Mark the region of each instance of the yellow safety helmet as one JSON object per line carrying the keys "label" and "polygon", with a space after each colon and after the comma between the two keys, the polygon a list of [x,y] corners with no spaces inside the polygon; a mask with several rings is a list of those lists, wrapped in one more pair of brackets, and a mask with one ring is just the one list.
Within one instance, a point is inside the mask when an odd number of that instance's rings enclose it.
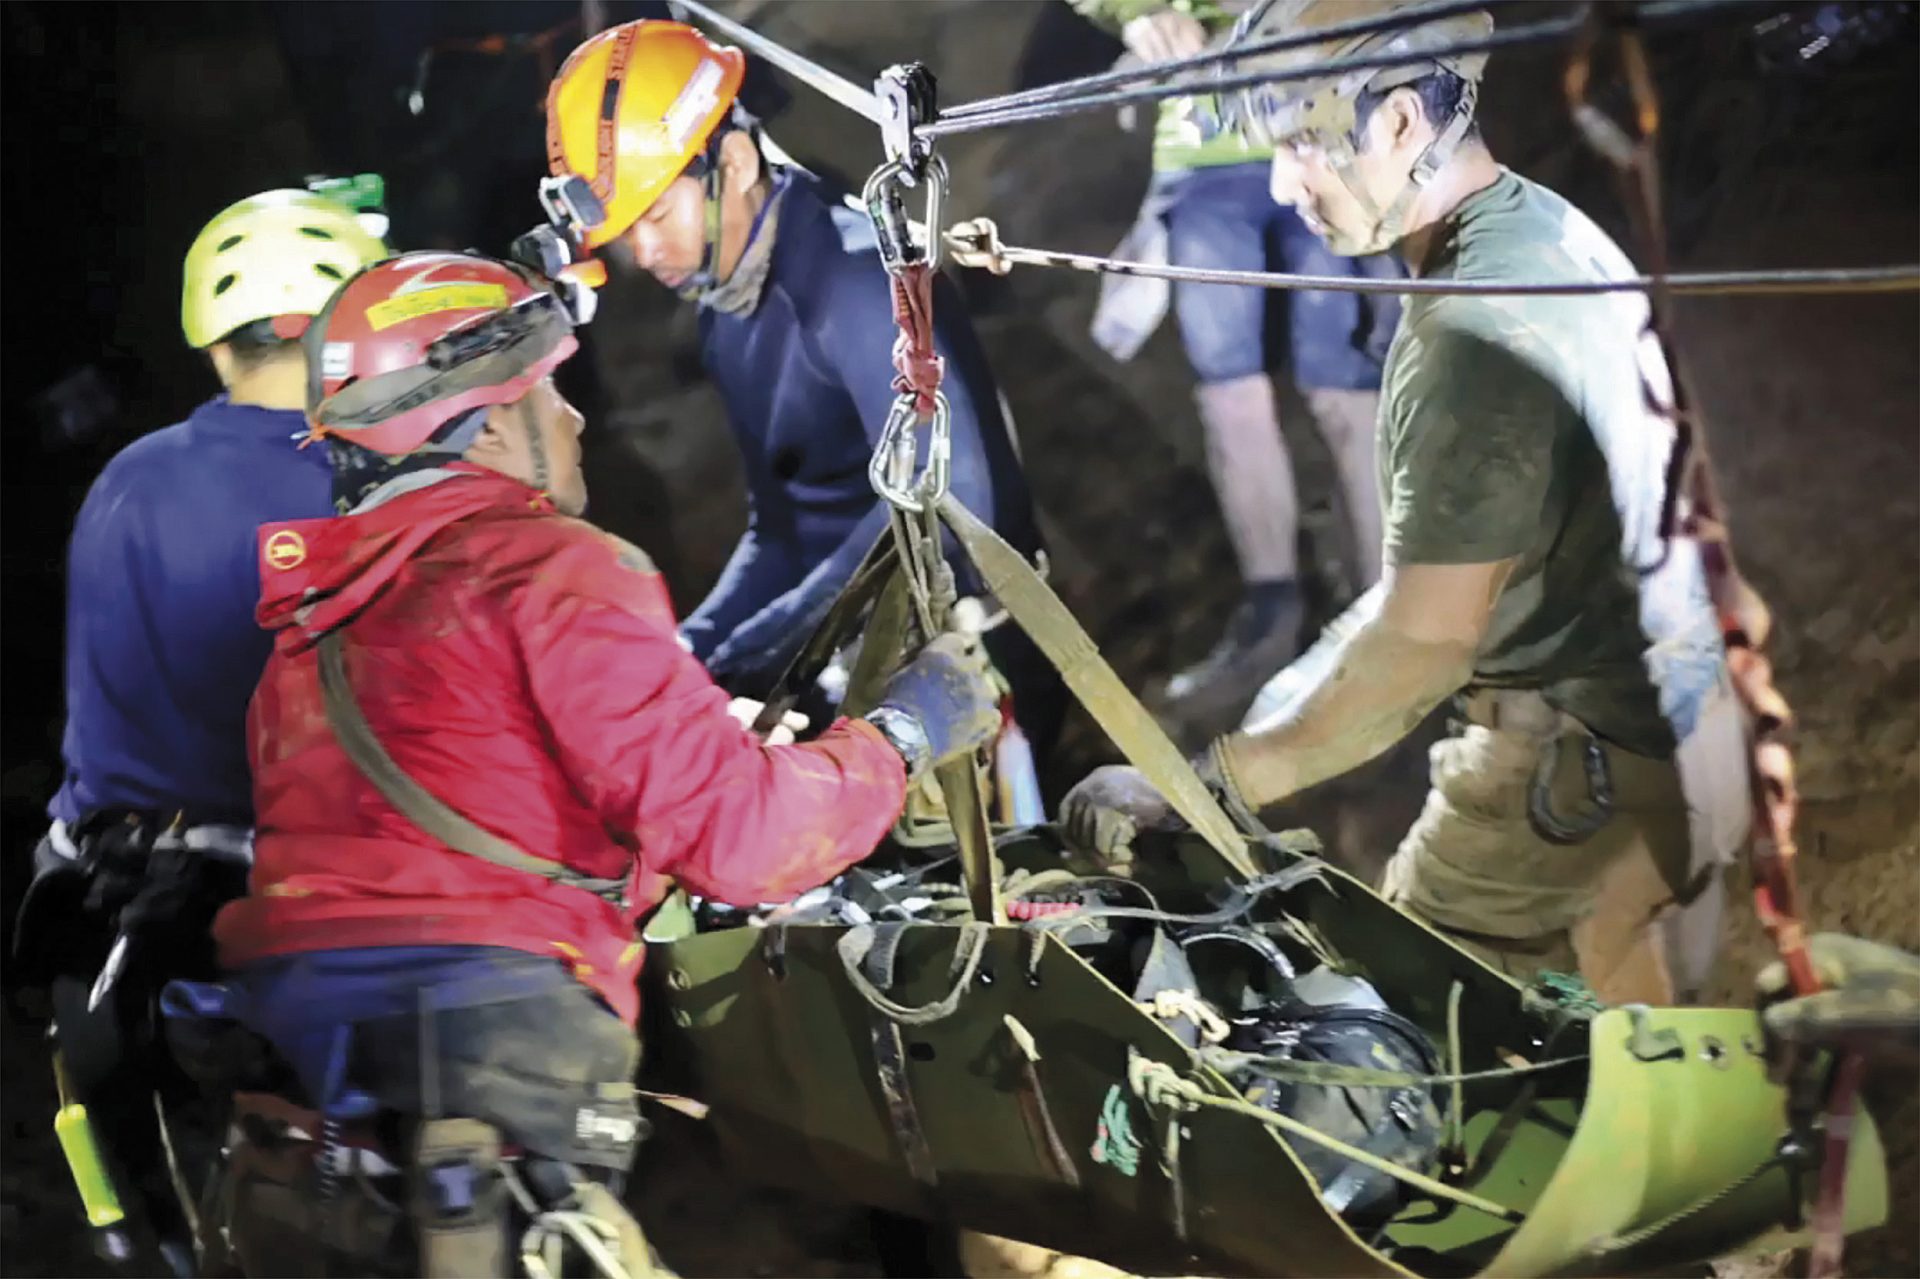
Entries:
{"label": "yellow safety helmet", "polygon": [[[188,345],[203,350],[245,324],[282,317],[310,317],[319,313],[335,290],[363,267],[390,256],[387,246],[344,203],[303,190],[282,189],[247,197],[217,214],[200,232],[185,256],[181,322]],[[299,337],[299,324],[281,336]]]}
{"label": "yellow safety helmet", "polygon": [[710,141],[730,117],[745,71],[745,56],[738,49],[715,44],[686,24],[663,20],[637,20],[604,30],[575,49],[557,73],[547,99],[547,144],[550,169],[555,178],[580,177],[588,182],[599,203],[596,222],[576,229],[586,250],[598,249],[622,235],[695,160],[704,156]]}

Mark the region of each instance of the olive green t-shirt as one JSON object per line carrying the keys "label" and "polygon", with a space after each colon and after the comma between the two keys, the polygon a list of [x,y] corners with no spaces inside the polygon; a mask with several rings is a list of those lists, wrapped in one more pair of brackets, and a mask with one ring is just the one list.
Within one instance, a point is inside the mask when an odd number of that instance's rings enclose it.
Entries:
{"label": "olive green t-shirt", "polygon": [[[1475,685],[1535,689],[1600,735],[1636,752],[1665,756],[1690,730],[1701,699],[1719,676],[1722,649],[1694,543],[1659,536],[1675,433],[1670,421],[1648,405],[1669,400],[1672,383],[1656,342],[1645,333],[1647,303],[1641,294],[1576,297],[1410,296],[1383,375],[1380,452],[1387,555],[1397,564],[1462,564],[1517,559],[1475,659]],[[1551,191],[1506,171],[1456,209],[1428,257],[1426,278],[1602,281],[1637,274],[1629,260],[1587,217]]]}

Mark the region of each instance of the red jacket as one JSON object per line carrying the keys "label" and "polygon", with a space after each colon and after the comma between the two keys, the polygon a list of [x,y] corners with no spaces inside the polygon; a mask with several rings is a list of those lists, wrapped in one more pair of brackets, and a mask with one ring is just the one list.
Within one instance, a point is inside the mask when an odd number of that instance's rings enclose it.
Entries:
{"label": "red jacket", "polygon": [[[551,513],[525,485],[464,464],[459,476],[397,497],[360,515],[262,526],[260,619],[276,642],[248,716],[257,828],[250,895],[221,910],[214,929],[224,966],[308,950],[448,944],[494,945],[562,958],[630,1024],[638,1014],[636,921],[677,881],[694,893],[739,906],[790,898],[867,856],[902,808],[906,778],[900,757],[869,724],[842,720],[812,743],[768,748],[727,714],[728,698],[676,640],[676,623],[662,579],[639,551],[581,521]],[[357,770],[333,737],[324,713],[314,640],[344,623],[344,665],[363,712],[390,756],[427,790],[486,830],[591,877],[631,876],[625,910],[584,891],[451,850],[401,817]]]}

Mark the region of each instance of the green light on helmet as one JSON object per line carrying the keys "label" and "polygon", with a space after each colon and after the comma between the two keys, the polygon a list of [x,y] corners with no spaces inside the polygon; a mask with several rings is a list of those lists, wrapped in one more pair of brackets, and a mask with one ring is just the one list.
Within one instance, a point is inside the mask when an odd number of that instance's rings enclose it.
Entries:
{"label": "green light on helmet", "polygon": [[390,224],[385,203],[385,178],[377,173],[362,173],[339,177],[312,176],[307,179],[306,188],[313,193],[347,207],[370,233],[385,240]]}

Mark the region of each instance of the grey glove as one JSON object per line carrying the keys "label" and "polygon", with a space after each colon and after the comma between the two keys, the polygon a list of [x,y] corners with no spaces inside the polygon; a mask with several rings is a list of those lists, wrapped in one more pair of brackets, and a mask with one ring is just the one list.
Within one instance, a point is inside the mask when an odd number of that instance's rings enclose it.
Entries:
{"label": "grey glove", "polygon": [[[1109,865],[1130,861],[1132,840],[1141,832],[1176,832],[1189,826],[1165,797],[1136,767],[1112,764],[1096,769],[1070,790],[1062,803],[1059,820],[1068,845]],[[1259,831],[1258,818],[1242,798],[1225,760],[1223,737],[1190,761],[1197,775],[1237,826],[1251,834]]]}
{"label": "grey glove", "polygon": [[1777,960],[1761,971],[1756,983],[1763,1005],[1763,1019],[1770,1038],[1784,1046],[1858,1051],[1872,1059],[1907,1060],[1920,1053],[1920,958],[1893,947],[1842,934],[1824,933],[1811,936],[1808,944],[1815,971],[1825,989],[1813,995],[1793,997],[1785,965]]}
{"label": "grey glove", "polygon": [[902,754],[912,778],[946,761],[972,752],[994,739],[1001,726],[998,696],[984,650],[975,638],[950,633],[938,637],[888,680],[876,708],[866,716]]}
{"label": "grey glove", "polygon": [[1137,768],[1126,765],[1107,765],[1094,770],[1067,792],[1060,809],[1061,828],[1069,845],[1107,865],[1122,864],[1132,859],[1132,841],[1142,831],[1168,831],[1182,829],[1186,825],[1164,797]]}

